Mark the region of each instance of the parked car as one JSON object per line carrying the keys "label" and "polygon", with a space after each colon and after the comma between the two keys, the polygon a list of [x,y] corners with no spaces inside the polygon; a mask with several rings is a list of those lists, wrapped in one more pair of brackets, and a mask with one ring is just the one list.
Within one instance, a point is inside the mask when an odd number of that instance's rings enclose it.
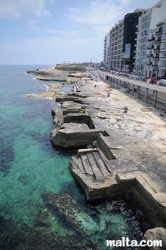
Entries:
{"label": "parked car", "polygon": [[129,72],[128,74],[127,72],[126,77],[129,78],[130,76]]}
{"label": "parked car", "polygon": [[139,80],[140,81],[141,80],[141,76],[140,75],[136,75],[135,78],[135,80]]}
{"label": "parked car", "polygon": [[158,81],[159,85],[164,86],[166,86],[166,79],[159,79]]}
{"label": "parked car", "polygon": [[129,78],[132,79],[139,80],[139,76],[135,74],[131,73],[130,75],[129,73]]}
{"label": "parked car", "polygon": [[122,76],[126,76],[126,73],[124,72],[122,72]]}
{"label": "parked car", "polygon": [[151,77],[150,79],[150,83],[155,84],[153,83],[157,84],[158,78],[156,77]]}
{"label": "parked car", "polygon": [[118,75],[122,76],[126,76],[126,73],[121,71],[117,73],[119,74]]}
{"label": "parked car", "polygon": [[139,80],[146,82],[148,78],[147,76],[141,76],[141,79]]}

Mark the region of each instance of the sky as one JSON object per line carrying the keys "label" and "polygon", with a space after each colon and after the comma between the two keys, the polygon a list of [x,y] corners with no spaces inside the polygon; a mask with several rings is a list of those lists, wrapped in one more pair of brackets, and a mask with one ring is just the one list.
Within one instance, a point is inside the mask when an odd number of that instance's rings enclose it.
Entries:
{"label": "sky", "polygon": [[73,63],[92,62],[97,63],[103,61],[104,38],[111,28],[128,13],[132,12],[138,8],[150,8],[158,2],[157,0],[72,0],[0,0],[0,65],[55,65],[58,63]]}

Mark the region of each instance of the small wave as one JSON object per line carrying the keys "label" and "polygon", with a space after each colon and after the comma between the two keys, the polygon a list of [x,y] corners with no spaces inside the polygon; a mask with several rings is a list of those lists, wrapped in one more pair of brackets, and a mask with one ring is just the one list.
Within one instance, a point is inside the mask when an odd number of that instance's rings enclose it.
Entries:
{"label": "small wave", "polygon": [[44,85],[45,87],[47,92],[51,91],[50,90],[50,87],[46,84]]}
{"label": "small wave", "polygon": [[34,93],[30,94],[22,95],[22,97],[26,98],[24,97],[28,98],[39,99],[47,99],[51,100],[56,99],[54,97],[42,96],[41,96],[37,94],[32,94]]}
{"label": "small wave", "polygon": [[50,97],[42,97],[45,99],[50,99],[51,100],[56,98]]}

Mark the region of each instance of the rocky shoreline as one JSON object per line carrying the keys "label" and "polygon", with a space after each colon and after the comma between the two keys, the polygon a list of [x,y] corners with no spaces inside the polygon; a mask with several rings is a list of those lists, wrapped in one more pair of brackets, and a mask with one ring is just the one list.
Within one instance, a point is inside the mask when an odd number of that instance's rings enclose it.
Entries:
{"label": "rocky shoreline", "polygon": [[[150,106],[144,104],[136,98],[134,99],[102,82],[98,83],[91,80],[86,73],[71,73],[61,71],[61,78],[64,73],[67,81],[71,81],[75,83],[79,86],[81,92],[75,92],[63,95],[62,97],[56,96],[58,91],[53,90],[56,101],[60,103],[60,107],[53,110],[55,129],[51,132],[50,139],[55,146],[68,147],[80,147],[85,146],[84,150],[78,152],[77,156],[71,159],[69,168],[82,187],[88,199],[96,199],[125,192],[129,199],[133,196],[140,205],[145,214],[152,223],[156,230],[156,235],[153,230],[153,240],[159,234],[165,245],[166,209],[166,184],[165,158],[166,152],[166,130],[165,119],[159,116],[159,112]],[[50,69],[41,74],[40,69],[34,73],[40,81],[44,79],[51,80],[60,79],[56,71]],[[146,232],[145,236],[149,235],[149,240],[152,234]],[[123,110],[127,105],[127,113]],[[108,89],[110,94],[108,96]]]}
{"label": "rocky shoreline", "polygon": [[[69,70],[64,71],[60,69],[62,68],[60,67],[52,67],[54,68],[43,69],[39,69],[32,71],[27,71],[28,74],[30,74],[34,75],[37,80],[45,81],[48,82],[48,81],[55,82],[55,84],[53,83],[47,83],[48,91],[43,93],[39,93],[35,94],[31,93],[32,94],[27,94],[27,97],[32,97],[51,98],[55,98],[63,94],[60,93],[60,92],[64,86],[72,84],[74,90],[75,85],[81,80],[79,79],[84,79],[84,80],[88,78],[88,76],[90,75],[83,71],[84,72],[75,71],[74,69],[69,71]],[[61,82],[62,83],[57,83],[57,82]]]}

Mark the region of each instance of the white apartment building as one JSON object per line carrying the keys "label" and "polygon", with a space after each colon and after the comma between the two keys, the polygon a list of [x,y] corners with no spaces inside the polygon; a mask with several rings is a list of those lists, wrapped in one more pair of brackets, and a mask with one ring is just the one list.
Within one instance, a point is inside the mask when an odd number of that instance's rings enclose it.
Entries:
{"label": "white apartment building", "polygon": [[[162,0],[159,2],[140,16],[139,19],[137,35],[136,42],[135,56],[135,60],[134,71],[142,75],[152,76],[153,75],[160,76],[164,75],[165,55],[164,51],[165,45],[165,33],[162,31],[165,30],[166,10],[166,0]],[[162,47],[162,52],[161,50]]]}
{"label": "white apartment building", "polygon": [[154,50],[158,48],[155,48],[155,34],[157,30],[157,27],[156,29],[150,30],[149,33],[147,45],[146,56],[145,68],[144,69],[146,73],[144,73],[148,76],[153,76],[153,75],[157,76],[158,62],[158,56],[156,56],[154,52],[156,51]]}
{"label": "white apartment building", "polygon": [[144,13],[139,17],[139,21],[137,27],[137,32],[136,45],[135,56],[135,60],[134,71],[135,71],[140,74],[143,75],[145,71],[146,55],[148,38],[150,21],[150,11],[146,10],[148,11]]}
{"label": "white apartment building", "polygon": [[159,51],[158,55],[159,53],[158,70],[158,76],[163,77],[163,76],[166,77],[166,19],[162,21],[157,24],[157,28],[158,28],[156,32],[156,38],[155,42],[159,44],[158,47],[159,45]]}
{"label": "white apartment building", "polygon": [[104,43],[104,53],[103,58],[104,66],[108,67],[108,51],[110,40],[110,33],[109,33],[105,36]]}

